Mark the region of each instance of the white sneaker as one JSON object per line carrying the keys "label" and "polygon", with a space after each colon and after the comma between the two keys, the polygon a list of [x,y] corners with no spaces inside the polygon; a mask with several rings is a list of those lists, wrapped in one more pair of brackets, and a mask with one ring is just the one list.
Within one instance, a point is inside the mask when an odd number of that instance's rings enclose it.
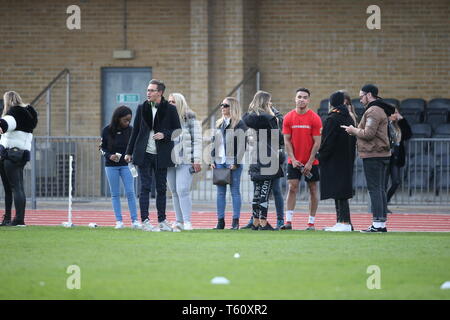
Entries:
{"label": "white sneaker", "polygon": [[184,230],[193,230],[193,228],[191,222],[184,222]]}
{"label": "white sneaker", "polygon": [[132,223],[131,227],[133,228],[131,229],[142,229],[142,225],[138,220],[134,220]]}
{"label": "white sneaker", "polygon": [[159,227],[161,231],[165,231],[172,232],[173,230],[170,226],[168,221],[166,220],[163,221],[159,223]]}
{"label": "white sneaker", "polygon": [[115,229],[120,229],[124,228],[124,225],[122,221],[116,221],[116,224]]}
{"label": "white sneaker", "polygon": [[143,222],[142,226],[142,230],[152,232],[160,232],[161,230],[160,231],[159,227],[151,225],[148,219],[147,219]]}
{"label": "white sneaker", "polygon": [[351,225],[347,224],[338,223],[334,226],[329,228],[325,228],[325,231],[336,232],[351,232]]}
{"label": "white sneaker", "polygon": [[172,229],[176,232],[175,230],[183,231],[184,230],[184,226],[183,223],[178,222],[174,222],[171,227],[172,227]]}

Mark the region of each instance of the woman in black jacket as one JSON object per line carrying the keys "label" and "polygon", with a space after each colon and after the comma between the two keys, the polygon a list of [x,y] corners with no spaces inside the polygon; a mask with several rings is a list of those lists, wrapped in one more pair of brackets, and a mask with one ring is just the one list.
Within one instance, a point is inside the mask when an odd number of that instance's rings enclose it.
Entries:
{"label": "woman in black jacket", "polygon": [[392,155],[391,155],[389,167],[387,172],[386,183],[386,190],[389,179],[389,175],[391,179],[391,185],[387,193],[387,203],[389,203],[392,197],[395,193],[397,189],[401,182],[400,174],[400,170],[405,164],[405,142],[411,138],[412,134],[411,128],[406,119],[402,117],[397,107],[395,109],[395,113],[390,116],[389,119],[393,126],[396,136],[396,143],[391,151]]}
{"label": "woman in black jacket", "polygon": [[[242,160],[245,150],[245,132],[248,128],[241,119],[241,111],[239,101],[233,97],[226,97],[221,104],[222,117],[217,120],[215,136],[213,136],[214,147],[211,153],[213,160],[210,168],[229,168],[231,171],[231,179],[230,188],[232,200],[233,212],[233,217],[231,229],[235,230],[239,229],[239,221],[241,209],[241,201],[240,182],[242,171]],[[217,200],[216,198],[218,223],[214,229],[225,229],[225,223],[226,191],[227,185],[217,185]]]}
{"label": "woman in black jacket", "polygon": [[319,156],[321,179],[320,188],[321,200],[332,198],[335,202],[337,217],[337,221],[336,226],[325,228],[325,231],[352,231],[349,204],[348,199],[352,198],[353,194],[353,167],[355,156],[355,152],[356,138],[347,134],[341,127],[343,125],[347,126],[354,125],[354,121],[351,116],[347,107],[344,103],[344,93],[339,91],[334,93],[330,97],[330,112],[324,123],[322,134],[321,146],[319,150]]}
{"label": "woman in black jacket", "polygon": [[21,226],[25,226],[25,212],[26,200],[23,181],[23,172],[26,162],[30,160],[31,143],[33,138],[32,133],[36,126],[38,121],[37,112],[32,106],[24,104],[19,94],[13,91],[9,91],[4,94],[4,108],[2,116],[0,120],[0,132],[1,136],[0,143],[0,152],[2,171],[2,178],[6,195],[9,189],[12,193],[16,211],[15,219],[11,222],[11,201],[5,199],[6,205],[10,207],[6,210],[2,225]]}
{"label": "woman in black jacket", "polygon": [[249,169],[249,173],[254,184],[254,194],[252,203],[253,219],[253,223],[252,230],[275,230],[267,221],[267,217],[269,197],[273,187],[273,180],[283,176],[283,172],[280,165],[279,148],[279,137],[272,137],[272,134],[279,134],[279,123],[271,107],[271,95],[263,91],[258,91],[250,104],[248,112],[243,116],[243,120],[248,127],[255,130],[252,141],[256,148],[253,153],[253,160]]}
{"label": "woman in black jacket", "polygon": [[132,110],[126,106],[120,106],[115,109],[111,119],[111,123],[102,130],[102,137],[101,150],[105,160],[105,169],[110,188],[113,208],[116,219],[116,224],[115,229],[122,229],[124,226],[121,213],[120,192],[120,179],[125,188],[132,224],[132,228],[139,229],[142,227],[140,223],[137,219],[137,210],[134,187],[134,180],[132,174],[128,165],[124,158],[132,131],[130,124],[132,116]]}

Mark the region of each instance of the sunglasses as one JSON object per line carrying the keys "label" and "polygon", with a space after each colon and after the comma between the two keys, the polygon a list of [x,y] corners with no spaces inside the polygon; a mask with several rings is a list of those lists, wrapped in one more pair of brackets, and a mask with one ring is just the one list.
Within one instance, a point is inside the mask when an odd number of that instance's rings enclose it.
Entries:
{"label": "sunglasses", "polygon": [[229,104],[225,104],[223,103],[219,105],[224,108],[228,108],[231,106]]}
{"label": "sunglasses", "polygon": [[171,104],[174,104],[174,106],[176,102],[174,101],[176,100],[169,100],[167,101]]}

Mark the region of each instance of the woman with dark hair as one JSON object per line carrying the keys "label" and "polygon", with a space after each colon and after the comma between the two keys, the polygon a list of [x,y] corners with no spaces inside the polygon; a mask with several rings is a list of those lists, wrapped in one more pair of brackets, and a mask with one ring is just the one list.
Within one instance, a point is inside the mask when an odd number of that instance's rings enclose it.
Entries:
{"label": "woman with dark hair", "polygon": [[[250,104],[248,111],[243,117],[244,123],[250,128],[254,130],[254,140],[256,147],[256,154],[255,164],[253,161],[249,168],[249,173],[254,185],[254,192],[252,204],[253,220],[252,230],[276,230],[267,222],[267,218],[269,197],[273,187],[273,181],[277,178],[284,176],[280,163],[279,146],[272,145],[272,132],[279,132],[280,124],[272,109],[271,95],[263,91],[258,91]],[[278,140],[274,140],[278,144]],[[261,158],[266,156],[266,159]]]}
{"label": "woman with dark hair", "polygon": [[334,93],[330,97],[330,109],[329,114],[324,123],[322,134],[322,139],[319,151],[319,158],[321,177],[320,190],[321,200],[332,198],[335,202],[337,218],[337,223],[332,227],[325,228],[324,231],[352,231],[350,215],[349,203],[348,199],[352,198],[353,194],[353,167],[355,156],[355,152],[356,138],[347,134],[344,130],[341,129],[341,125],[349,126],[355,124],[347,107],[344,103],[344,93],[339,91]]}
{"label": "woman with dark hair", "polygon": [[351,98],[348,92],[344,90],[339,91],[342,92],[344,96],[344,104],[347,108],[352,119],[354,123],[353,125],[356,126],[358,125],[357,115],[355,111],[355,109],[352,103]]}
{"label": "woman with dark hair", "polygon": [[396,138],[396,142],[391,152],[392,154],[390,160],[389,167],[387,172],[386,183],[386,189],[387,189],[389,177],[391,178],[391,185],[387,193],[387,202],[388,204],[396,191],[401,182],[400,174],[400,170],[405,164],[405,142],[411,138],[412,134],[411,128],[406,119],[402,117],[397,107],[395,109],[395,113],[390,116],[389,119],[390,122],[393,126],[395,133]]}
{"label": "woman with dark hair", "polygon": [[126,106],[119,106],[114,111],[110,124],[103,129],[102,134],[102,138],[101,149],[102,153],[105,158],[105,169],[110,188],[112,203],[116,219],[116,224],[115,229],[120,229],[124,228],[121,212],[120,195],[120,178],[125,188],[132,224],[132,228],[139,229],[143,226],[137,219],[137,211],[134,187],[134,180],[129,167],[124,158],[132,130],[130,124],[132,117],[132,110]]}
{"label": "woman with dark hair", "polygon": [[[30,105],[24,104],[19,94],[13,91],[9,91],[4,94],[4,107],[0,123],[0,130],[1,138],[0,140],[1,176],[5,190],[5,202],[6,208],[4,217],[1,225],[6,226],[25,226],[25,213],[26,199],[23,181],[23,172],[25,164],[30,160],[31,143],[33,138],[33,131],[37,125],[38,119],[36,110]],[[15,219],[11,222],[11,213],[12,199],[13,199],[16,211]]]}

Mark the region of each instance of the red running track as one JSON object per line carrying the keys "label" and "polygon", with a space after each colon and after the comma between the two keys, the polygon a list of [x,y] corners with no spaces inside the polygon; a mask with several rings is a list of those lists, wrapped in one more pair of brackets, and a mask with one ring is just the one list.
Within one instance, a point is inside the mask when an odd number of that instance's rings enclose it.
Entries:
{"label": "red running track", "polygon": [[[395,214],[389,214],[387,225],[388,231],[416,232],[450,232],[450,215],[446,214],[409,214],[397,213]],[[28,210],[26,216],[26,224],[47,226],[58,225],[67,220],[67,210]],[[115,219],[112,211],[83,211],[72,211],[72,221],[75,225],[86,226],[93,221],[100,226],[115,226]],[[194,229],[208,229],[213,228],[216,224],[217,220],[215,212],[193,212],[191,221],[193,225]],[[315,225],[317,230],[321,230],[325,227],[334,225],[336,221],[335,213],[317,213]],[[357,213],[352,215],[352,222],[355,230],[365,229],[372,223],[371,214]],[[306,227],[308,216],[306,213],[294,214],[293,225],[294,229],[301,230]],[[240,223],[241,227],[247,224],[251,214],[247,212],[241,214]],[[126,226],[130,226],[131,223],[128,211],[122,214]],[[231,225],[232,213],[226,212],[226,229]],[[275,213],[269,213],[269,221],[272,225],[276,225]],[[170,222],[175,221],[175,216],[174,212],[168,212],[167,217]],[[156,213],[150,212],[150,220],[153,225],[156,221]]]}

